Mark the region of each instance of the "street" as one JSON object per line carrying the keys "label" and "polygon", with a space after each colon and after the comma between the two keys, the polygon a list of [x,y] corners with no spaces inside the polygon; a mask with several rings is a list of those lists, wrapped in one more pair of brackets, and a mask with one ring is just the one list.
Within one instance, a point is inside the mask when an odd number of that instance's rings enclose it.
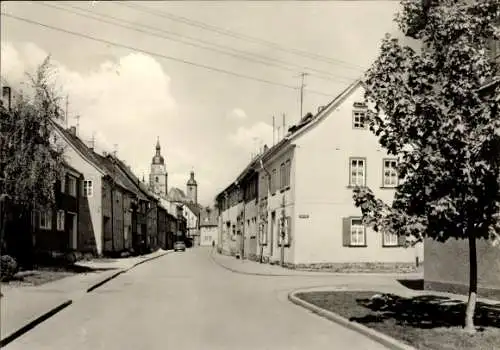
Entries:
{"label": "street", "polygon": [[109,282],[78,300],[73,304],[8,345],[5,350],[16,350],[119,349],[306,349],[385,349],[381,345],[290,303],[287,299],[287,293],[296,288],[337,284],[339,277],[333,276],[301,277],[274,277],[242,275],[222,268],[210,258],[210,249],[196,247],[185,252],[173,253],[141,265]]}

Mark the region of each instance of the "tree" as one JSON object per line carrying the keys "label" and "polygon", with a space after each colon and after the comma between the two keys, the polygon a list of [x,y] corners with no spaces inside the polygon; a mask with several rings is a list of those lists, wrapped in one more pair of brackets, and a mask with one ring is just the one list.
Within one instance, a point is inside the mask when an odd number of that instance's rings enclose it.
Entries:
{"label": "tree", "polygon": [[[54,143],[52,121],[62,118],[63,114],[59,104],[59,98],[55,92],[53,81],[54,70],[50,63],[50,57],[46,57],[34,76],[29,76],[28,87],[30,93],[21,92],[13,101],[11,109],[1,108],[0,139],[0,198],[2,199],[4,212],[2,216],[1,235],[2,248],[5,248],[5,231],[7,216],[18,218],[34,209],[44,210],[53,206],[55,202],[54,184],[56,180],[60,178],[63,160],[62,156],[63,150]],[[14,234],[23,234],[18,231]],[[27,252],[30,247],[25,247]]]}
{"label": "tree", "polygon": [[382,43],[380,54],[365,76],[365,98],[371,107],[367,117],[371,130],[388,153],[397,157],[400,182],[396,189],[393,203],[389,205],[376,198],[370,188],[355,188],[353,195],[355,205],[361,208],[364,222],[375,230],[405,235],[417,242],[426,237],[442,242],[451,237],[468,240],[470,256],[469,296],[465,319],[465,331],[475,332],[473,320],[477,294],[477,269],[476,240],[492,238],[500,233],[499,215],[500,211],[499,157],[500,151],[500,120],[498,116],[498,100],[478,94],[478,88],[495,74],[495,66],[489,58],[487,47],[489,39],[500,36],[494,22],[499,16],[499,0],[458,0],[426,1],[403,0],[396,21],[404,34],[420,41],[423,47],[418,51],[400,44],[398,40],[387,35]]}

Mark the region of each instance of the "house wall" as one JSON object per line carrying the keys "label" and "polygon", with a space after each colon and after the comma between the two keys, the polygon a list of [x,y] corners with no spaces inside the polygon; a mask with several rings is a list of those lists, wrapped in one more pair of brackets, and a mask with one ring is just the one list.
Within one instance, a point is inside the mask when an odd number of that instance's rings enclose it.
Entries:
{"label": "house wall", "polygon": [[127,195],[125,196],[124,197],[123,203],[124,213],[124,220],[123,224],[124,226],[124,249],[129,251],[132,247],[132,237],[133,233],[132,224],[132,211],[131,211],[133,199],[132,199],[131,195]]}
{"label": "house wall", "polygon": [[247,258],[251,258],[255,259],[257,255],[257,245],[258,223],[257,225],[258,211],[257,198],[256,198],[245,203],[244,210],[245,210],[244,217],[244,256]]}
{"label": "house wall", "polygon": [[[424,252],[425,256],[424,265],[424,283],[425,289],[465,294],[468,292],[469,278],[469,254],[468,241],[464,240],[450,239],[443,243],[437,242],[430,239],[426,239]],[[479,293],[483,298],[492,295],[500,296],[500,247],[492,245],[492,241],[478,240],[476,245],[478,264],[478,285]]]}
{"label": "house wall", "polygon": [[353,102],[363,102],[363,89],[360,87],[350,95],[326,118],[292,141],[296,144],[294,169],[295,199],[294,231],[295,253],[293,261],[297,264],[328,263],[414,263],[417,256],[422,260],[422,248],[386,247],[382,247],[382,235],[366,228],[366,247],[343,247],[343,218],[361,215],[361,211],[353,205],[352,188],[349,188],[350,157],[364,158],[366,162],[366,185],[372,189],[375,195],[388,203],[393,200],[394,189],[382,189],[382,161],[388,156],[378,143],[377,137],[367,129],[353,129]]}
{"label": "house wall", "polygon": [[[48,229],[40,227],[40,213],[34,213],[32,225],[34,230],[34,246],[37,251],[51,251],[64,252],[74,250],[78,250],[78,231],[73,234],[73,225],[68,225],[71,223],[70,219],[70,215],[77,215],[73,220],[78,220],[78,205],[80,178],[65,173],[65,180],[61,181],[56,181],[55,188],[55,203],[56,209],[51,211],[51,227]],[[76,182],[76,191],[75,195],[70,195],[68,188],[68,183],[67,179],[71,176]],[[58,221],[57,219],[58,211],[64,212],[64,218],[62,222],[62,228],[57,226]],[[76,241],[73,240],[76,236]]]}
{"label": "house wall", "polygon": [[200,246],[211,246],[214,240],[216,245],[218,242],[218,227],[216,226],[201,226],[200,229]]}
{"label": "house wall", "polygon": [[222,228],[221,231],[222,238],[221,247],[223,254],[235,254],[240,247],[240,242],[238,238],[236,233],[238,224],[237,219],[238,215],[242,212],[243,208],[243,202],[240,202],[228,208],[221,213]]}
{"label": "house wall", "polygon": [[[290,245],[285,245],[284,250],[284,263],[294,264],[295,259],[294,254],[295,240],[293,232],[294,202],[294,177],[293,170],[290,171],[290,186],[281,187],[280,165],[290,159],[291,169],[294,167],[294,148],[289,146],[264,163],[264,167],[269,171],[272,177],[274,168],[276,171],[276,187],[275,191],[268,192],[267,188],[261,188],[261,193],[268,194],[267,200],[260,196],[260,202],[264,201],[266,203],[264,206],[267,210],[267,222],[265,230],[267,233],[267,239],[259,240],[257,249],[263,253],[264,260],[274,262],[281,261],[281,246],[278,244],[280,228],[279,223],[281,217],[290,217],[291,230],[290,241]],[[262,183],[262,178],[268,175],[264,169],[259,169],[259,188]],[[262,240],[266,242],[261,251],[261,244]],[[259,216],[258,224],[263,222],[262,217]],[[272,215],[274,211],[275,219],[273,222]],[[267,187],[267,181],[262,184]]]}
{"label": "house wall", "polygon": [[64,147],[64,157],[66,162],[72,167],[76,169],[83,174],[83,180],[91,180],[93,184],[93,194],[89,197],[83,197],[83,190],[80,188],[82,195],[79,202],[79,210],[78,227],[79,237],[78,246],[84,251],[95,253],[101,255],[103,250],[102,241],[102,173],[83,158],[73,148],[62,141],[58,139],[58,143],[63,143]]}

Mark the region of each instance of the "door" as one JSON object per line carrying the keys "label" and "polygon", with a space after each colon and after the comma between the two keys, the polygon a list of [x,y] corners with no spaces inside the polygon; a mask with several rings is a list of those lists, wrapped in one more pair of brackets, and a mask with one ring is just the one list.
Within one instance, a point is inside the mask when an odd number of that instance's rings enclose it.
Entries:
{"label": "door", "polygon": [[270,237],[270,243],[269,241],[270,247],[270,257],[274,256],[273,255],[274,239],[274,232],[276,224],[276,213],[273,211],[271,214],[271,218]]}
{"label": "door", "polygon": [[77,250],[78,248],[77,222],[77,218],[75,213],[70,212],[66,212],[66,221],[65,223],[66,227],[66,231],[68,234],[69,242],[69,246],[70,250]]}

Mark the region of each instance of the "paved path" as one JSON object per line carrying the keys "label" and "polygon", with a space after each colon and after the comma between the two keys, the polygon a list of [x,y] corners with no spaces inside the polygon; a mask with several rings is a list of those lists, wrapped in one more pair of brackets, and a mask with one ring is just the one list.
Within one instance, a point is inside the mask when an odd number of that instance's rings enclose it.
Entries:
{"label": "paved path", "polygon": [[352,283],[363,285],[373,284],[375,290],[378,286],[394,284],[388,277],[325,276],[309,277],[293,276],[273,277],[244,275],[232,272],[220,267],[209,257],[209,249],[197,248],[183,252],[170,254],[146,264],[140,265],[81,298],[70,306],[5,347],[6,350],[78,350],[179,349],[201,350],[220,349],[268,349],[272,350],[319,349],[380,350],[382,346],[354,332],[331,322],[290,303],[287,299],[288,291],[305,286],[344,285]]}

